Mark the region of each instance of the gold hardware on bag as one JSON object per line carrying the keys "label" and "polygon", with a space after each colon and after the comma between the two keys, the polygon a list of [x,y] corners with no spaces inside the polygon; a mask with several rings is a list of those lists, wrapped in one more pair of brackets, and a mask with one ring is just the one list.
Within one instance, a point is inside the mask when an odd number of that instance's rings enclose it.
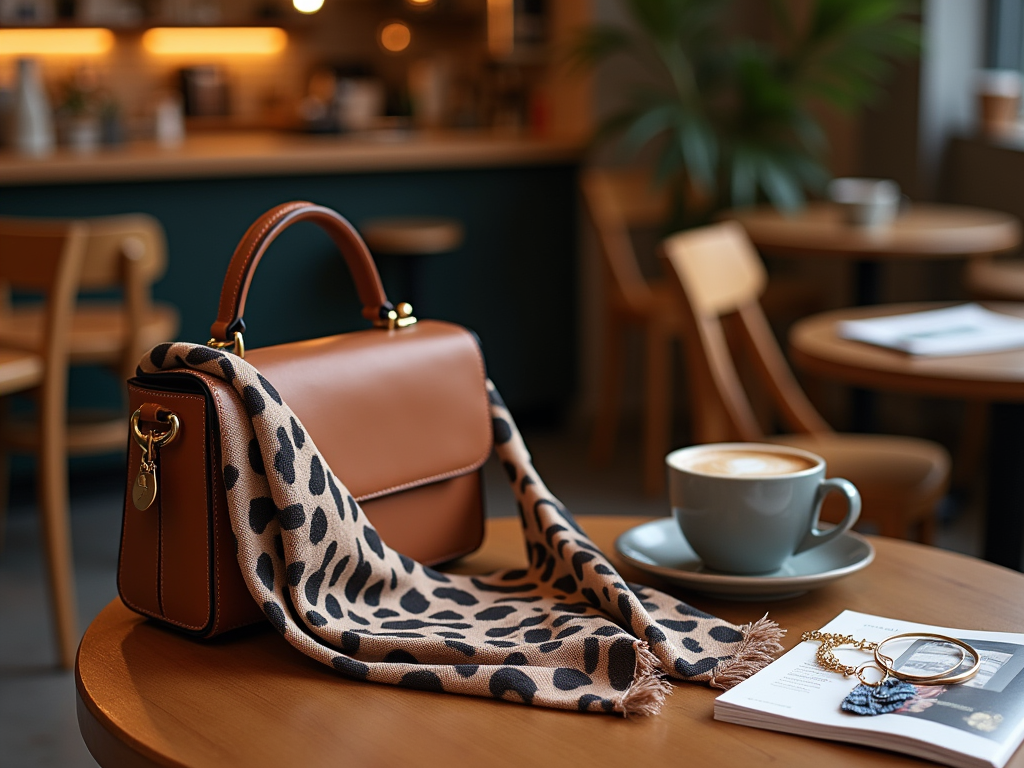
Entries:
{"label": "gold hardware on bag", "polygon": [[410,326],[417,323],[417,318],[412,315],[413,309],[412,305],[406,302],[400,302],[396,308],[388,311],[386,318],[374,322],[374,326],[389,330],[393,330]]}
{"label": "gold hardware on bag", "polygon": [[245,355],[245,349],[244,342],[241,332],[235,331],[232,340],[224,341],[213,338],[209,339],[206,346],[217,349],[223,349],[232,348],[233,353],[239,357],[244,359]]}
{"label": "gold hardware on bag", "polygon": [[144,434],[138,426],[142,408],[138,408],[133,414],[130,421],[133,437],[142,449],[143,455],[139,471],[132,489],[132,500],[137,509],[143,511],[149,508],[155,500],[158,491],[156,472],[156,447],[170,444],[177,436],[180,425],[177,415],[172,412],[161,409],[160,413],[167,413],[168,430],[158,433],[152,430]]}
{"label": "gold hardware on bag", "polygon": [[157,489],[155,454],[153,447],[153,435],[151,431],[147,437],[147,445],[135,483],[132,490],[132,497],[134,505],[141,511],[148,509],[156,499]]}

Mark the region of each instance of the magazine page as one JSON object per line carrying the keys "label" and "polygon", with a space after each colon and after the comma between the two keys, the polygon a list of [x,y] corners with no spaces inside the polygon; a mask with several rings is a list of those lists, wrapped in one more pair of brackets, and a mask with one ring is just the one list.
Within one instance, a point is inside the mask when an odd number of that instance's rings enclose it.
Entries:
{"label": "magazine page", "polygon": [[[858,682],[822,668],[815,662],[816,642],[802,642],[778,660],[718,698],[715,707],[716,719],[819,737],[842,740],[901,751],[956,765],[1004,765],[1024,737],[1024,635],[929,626],[847,611],[821,629],[878,642],[892,635],[913,632],[943,633],[967,642],[981,653],[982,667],[972,680],[958,685],[916,686],[918,693],[892,714],[864,716],[842,712],[839,704]],[[921,673],[946,669],[959,658],[948,645],[917,639],[886,645],[886,654],[894,656],[896,669]],[[835,651],[842,664],[855,665],[872,658],[870,654],[850,648]]]}
{"label": "magazine page", "polygon": [[885,317],[845,321],[838,324],[838,332],[841,337],[896,349],[916,355],[956,355],[978,353],[1009,349],[1024,346],[1024,319],[992,311],[977,304],[966,304],[942,309]]}

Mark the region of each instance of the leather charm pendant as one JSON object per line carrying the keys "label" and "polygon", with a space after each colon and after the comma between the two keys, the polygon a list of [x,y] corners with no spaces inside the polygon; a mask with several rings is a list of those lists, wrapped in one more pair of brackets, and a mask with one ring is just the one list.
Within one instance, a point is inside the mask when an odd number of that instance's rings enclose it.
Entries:
{"label": "leather charm pendant", "polygon": [[915,685],[890,677],[877,686],[871,686],[860,684],[853,689],[842,702],[841,710],[860,715],[875,715],[893,712],[909,699],[916,694]]}

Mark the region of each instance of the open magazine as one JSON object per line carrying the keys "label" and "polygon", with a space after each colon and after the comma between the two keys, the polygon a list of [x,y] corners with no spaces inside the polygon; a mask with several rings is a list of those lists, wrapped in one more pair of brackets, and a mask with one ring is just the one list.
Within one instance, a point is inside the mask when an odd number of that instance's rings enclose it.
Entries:
{"label": "open magazine", "polygon": [[844,321],[838,324],[838,332],[841,337],[899,350],[916,355],[957,355],[988,352],[1024,347],[1024,318],[992,311],[977,304],[967,304],[946,308],[899,315]]}
{"label": "open magazine", "polygon": [[[815,663],[816,642],[803,642],[770,665],[720,696],[715,702],[714,719],[749,726],[888,749],[955,766],[1004,766],[1024,739],[1024,634],[1017,634],[943,628],[845,611],[821,630],[878,642],[894,634],[921,632],[946,634],[965,641],[980,652],[982,664],[976,677],[957,685],[917,686],[917,693],[893,713],[866,717],[841,711],[840,703],[859,681],[822,668]],[[935,658],[946,647],[921,639],[890,644],[896,654],[895,669],[925,673],[931,669],[948,667],[944,660]],[[871,658],[862,651],[837,649],[843,664],[857,664]]]}

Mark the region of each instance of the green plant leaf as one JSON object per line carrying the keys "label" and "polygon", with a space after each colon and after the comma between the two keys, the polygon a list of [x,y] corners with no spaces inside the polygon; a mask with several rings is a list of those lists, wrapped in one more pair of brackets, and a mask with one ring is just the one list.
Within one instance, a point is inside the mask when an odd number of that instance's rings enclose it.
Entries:
{"label": "green plant leaf", "polygon": [[755,158],[744,147],[737,147],[733,153],[731,175],[731,195],[730,204],[734,207],[746,207],[756,202],[757,186],[757,170]]}
{"label": "green plant leaf", "polygon": [[686,115],[679,126],[678,134],[679,146],[689,174],[700,186],[713,193],[715,185],[715,171],[718,149],[715,135],[711,128],[698,117]]}
{"label": "green plant leaf", "polygon": [[758,167],[758,173],[760,184],[772,205],[786,212],[792,212],[802,207],[805,200],[800,184],[790,169],[776,159],[767,155],[763,155],[759,158]]}
{"label": "green plant leaf", "polygon": [[649,153],[656,179],[683,190],[697,186],[713,196],[713,211],[700,210],[703,218],[724,206],[751,204],[762,198],[787,211],[802,205],[807,191],[820,189],[829,178],[823,162],[828,142],[811,104],[820,100],[849,111],[873,99],[890,73],[895,60],[919,50],[919,33],[914,17],[907,15],[911,0],[808,0],[808,14],[795,14],[792,0],[768,0],[770,16],[767,28],[745,31],[730,14],[735,0],[620,0],[634,23],[617,31],[599,27],[577,47],[582,59],[594,63],[625,53],[637,59],[654,77],[632,85],[621,95],[627,108],[601,123],[597,134],[603,141],[615,134],[623,151]]}
{"label": "green plant leaf", "polygon": [[639,113],[623,136],[622,145],[624,151],[632,153],[638,151],[656,136],[670,129],[678,120],[679,106],[672,103],[664,103]]}

